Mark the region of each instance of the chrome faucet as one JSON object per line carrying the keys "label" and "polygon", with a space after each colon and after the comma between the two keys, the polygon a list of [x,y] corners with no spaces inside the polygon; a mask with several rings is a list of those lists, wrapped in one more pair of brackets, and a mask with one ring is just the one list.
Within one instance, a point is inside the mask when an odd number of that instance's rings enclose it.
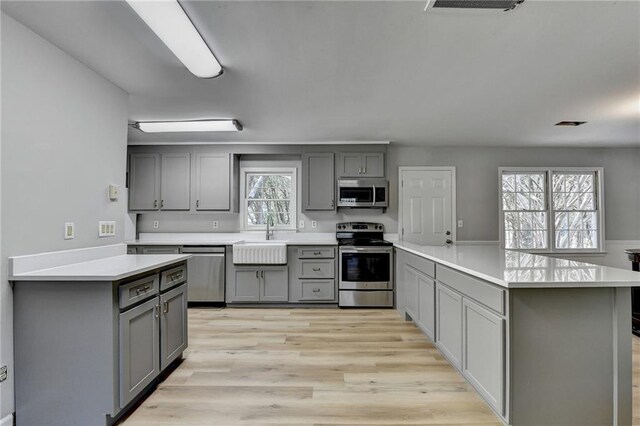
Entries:
{"label": "chrome faucet", "polygon": [[267,218],[266,229],[266,240],[270,240],[273,235],[273,230],[270,230],[270,226],[274,226],[272,225],[271,224],[271,217],[269,217]]}

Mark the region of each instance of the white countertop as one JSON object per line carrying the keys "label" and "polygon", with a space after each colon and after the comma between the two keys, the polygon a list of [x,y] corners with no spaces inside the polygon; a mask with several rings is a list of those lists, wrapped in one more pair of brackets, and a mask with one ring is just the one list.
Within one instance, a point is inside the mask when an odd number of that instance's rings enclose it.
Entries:
{"label": "white countertop", "polygon": [[[231,245],[246,241],[261,241],[265,240],[265,232],[244,232],[240,233],[141,233],[138,240],[124,241],[128,245]],[[337,241],[335,237],[335,233],[300,233],[276,231],[272,239],[285,242],[288,245],[337,245]]]}
{"label": "white countertop", "polygon": [[507,288],[565,288],[588,287],[625,287],[640,286],[640,273],[621,269],[515,251],[501,249],[496,246],[482,245],[466,246],[462,245],[446,246],[422,246],[395,240],[393,246],[476,277]]}
{"label": "white countertop", "polygon": [[115,281],[182,261],[187,260],[192,255],[174,255],[164,254],[162,255],[120,255],[44,269],[11,275],[8,280],[15,281]]}

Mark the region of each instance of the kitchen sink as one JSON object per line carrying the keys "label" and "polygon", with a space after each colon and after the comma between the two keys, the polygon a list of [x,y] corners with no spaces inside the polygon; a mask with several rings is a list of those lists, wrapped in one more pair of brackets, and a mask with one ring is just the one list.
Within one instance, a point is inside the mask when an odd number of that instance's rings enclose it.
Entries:
{"label": "kitchen sink", "polygon": [[248,240],[237,243],[233,245],[233,264],[287,264],[287,246],[285,241],[277,240],[270,240],[252,241]]}

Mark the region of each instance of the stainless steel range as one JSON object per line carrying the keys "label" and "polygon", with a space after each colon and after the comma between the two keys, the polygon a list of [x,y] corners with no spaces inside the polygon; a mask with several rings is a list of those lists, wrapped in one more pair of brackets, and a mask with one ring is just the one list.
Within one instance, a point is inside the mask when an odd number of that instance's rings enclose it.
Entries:
{"label": "stainless steel range", "polygon": [[378,223],[358,222],[337,223],[336,236],[339,247],[339,307],[393,307],[394,301],[393,260],[393,243],[383,240],[384,226]]}

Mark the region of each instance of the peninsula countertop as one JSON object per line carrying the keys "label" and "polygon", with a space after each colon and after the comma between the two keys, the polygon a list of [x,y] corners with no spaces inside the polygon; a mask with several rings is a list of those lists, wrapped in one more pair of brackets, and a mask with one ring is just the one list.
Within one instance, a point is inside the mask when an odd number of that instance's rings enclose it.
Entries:
{"label": "peninsula countertop", "polygon": [[567,288],[610,287],[633,287],[640,286],[640,273],[626,270],[537,254],[502,249],[497,246],[488,245],[421,246],[416,244],[391,239],[396,247],[440,264],[490,282],[506,288]]}
{"label": "peninsula countertop", "polygon": [[16,274],[9,276],[9,281],[117,281],[138,274],[187,260],[192,255],[176,255],[162,254],[160,255],[119,255],[43,269]]}

